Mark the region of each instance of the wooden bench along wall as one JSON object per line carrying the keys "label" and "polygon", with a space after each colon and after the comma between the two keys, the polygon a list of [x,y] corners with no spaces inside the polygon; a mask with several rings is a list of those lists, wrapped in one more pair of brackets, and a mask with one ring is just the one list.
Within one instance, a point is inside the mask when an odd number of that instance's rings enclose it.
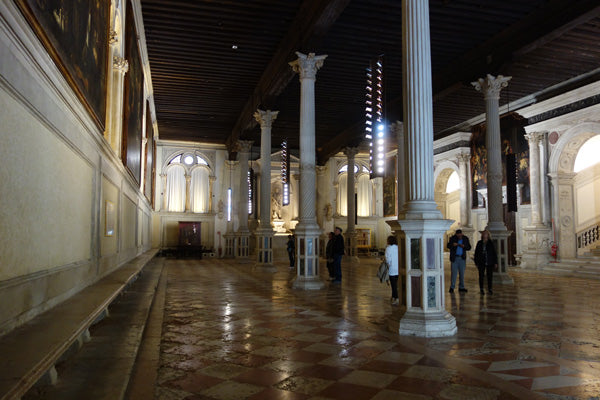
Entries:
{"label": "wooden bench along wall", "polygon": [[78,348],[89,336],[89,327],[107,313],[108,307],[123,290],[136,279],[144,267],[156,254],[158,250],[154,249],[139,256],[97,282],[89,286],[62,303],[35,318],[29,322],[0,338],[0,400],[19,399],[39,380],[47,373],[51,382],[56,380],[55,364],[73,347]]}

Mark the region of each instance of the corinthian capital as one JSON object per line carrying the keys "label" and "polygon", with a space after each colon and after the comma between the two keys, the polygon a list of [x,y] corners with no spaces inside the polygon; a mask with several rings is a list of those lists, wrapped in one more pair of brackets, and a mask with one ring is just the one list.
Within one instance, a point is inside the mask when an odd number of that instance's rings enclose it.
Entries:
{"label": "corinthian capital", "polygon": [[253,141],[246,141],[241,140],[237,141],[237,151],[241,153],[246,153],[250,152],[251,147],[253,143]]}
{"label": "corinthian capital", "polygon": [[476,81],[471,83],[475,88],[478,91],[482,92],[485,99],[492,98],[499,99],[501,89],[508,86],[508,81],[513,77],[505,77],[501,75],[494,77],[489,74],[484,78],[480,78]]}
{"label": "corinthian capital", "polygon": [[114,69],[124,75],[128,70],[129,66],[128,61],[123,58],[119,56],[114,56],[113,59],[113,69]]}
{"label": "corinthian capital", "polygon": [[115,30],[111,30],[109,33],[109,44],[112,45],[118,43],[118,34]]}
{"label": "corinthian capital", "polygon": [[469,163],[471,159],[471,157],[470,153],[462,153],[457,156],[459,163]]}
{"label": "corinthian capital", "polygon": [[310,53],[306,55],[299,52],[296,52],[298,59],[289,63],[292,68],[294,72],[299,73],[301,81],[306,78],[311,79],[315,79],[316,73],[322,66],[327,55],[316,56],[315,53]]}
{"label": "corinthian capital", "polygon": [[261,127],[265,127],[270,128],[272,125],[273,121],[275,121],[279,112],[280,111],[273,111],[269,110],[265,111],[258,109],[253,115],[256,120],[260,125]]}
{"label": "corinthian capital", "polygon": [[525,137],[528,141],[530,145],[534,145],[538,144],[542,141],[545,132],[531,132],[527,134],[526,133]]}

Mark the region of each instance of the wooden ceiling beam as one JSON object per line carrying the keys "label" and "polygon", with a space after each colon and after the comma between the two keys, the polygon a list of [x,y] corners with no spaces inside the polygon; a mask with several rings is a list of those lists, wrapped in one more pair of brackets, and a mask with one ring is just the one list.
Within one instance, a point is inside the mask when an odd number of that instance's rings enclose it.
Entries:
{"label": "wooden ceiling beam", "polygon": [[293,78],[294,74],[288,63],[294,59],[295,51],[312,51],[323,39],[326,33],[346,7],[351,0],[331,0],[326,2],[319,0],[307,0],[303,1],[295,18],[290,25],[286,34],[281,41],[271,60],[264,70],[252,94],[244,106],[226,142],[227,147],[231,150],[244,131],[252,129],[256,124],[253,114],[259,106],[265,106],[281,93]]}

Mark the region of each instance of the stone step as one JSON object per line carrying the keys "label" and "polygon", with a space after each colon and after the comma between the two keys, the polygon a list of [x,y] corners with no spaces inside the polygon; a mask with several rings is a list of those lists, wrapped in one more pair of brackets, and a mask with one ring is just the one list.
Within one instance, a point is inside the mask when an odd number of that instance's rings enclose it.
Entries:
{"label": "stone step", "polygon": [[541,266],[536,272],[566,276],[578,276],[595,279],[600,279],[600,260],[593,258],[580,258],[578,259],[573,259],[563,260],[557,263],[549,263]]}

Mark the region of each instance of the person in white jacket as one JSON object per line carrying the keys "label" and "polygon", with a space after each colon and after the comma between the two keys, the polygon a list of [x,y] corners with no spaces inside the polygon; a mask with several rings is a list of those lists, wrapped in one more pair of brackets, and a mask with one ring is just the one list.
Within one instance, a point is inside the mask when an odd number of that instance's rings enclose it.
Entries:
{"label": "person in white jacket", "polygon": [[399,273],[398,264],[398,245],[397,238],[391,234],[387,239],[387,245],[385,253],[385,259],[388,264],[389,268],[389,279],[392,292],[391,301],[392,305],[399,305],[398,290],[398,277]]}

